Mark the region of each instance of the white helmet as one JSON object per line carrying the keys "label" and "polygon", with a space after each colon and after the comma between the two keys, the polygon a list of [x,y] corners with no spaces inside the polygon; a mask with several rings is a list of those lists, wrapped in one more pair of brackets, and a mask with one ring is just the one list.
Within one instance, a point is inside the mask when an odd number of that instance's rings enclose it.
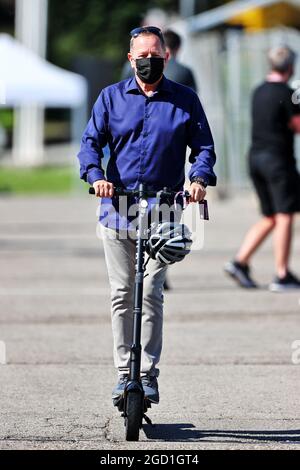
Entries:
{"label": "white helmet", "polygon": [[146,244],[146,250],[150,257],[164,264],[171,264],[181,260],[190,252],[191,244],[192,244],[191,233],[186,225],[175,222],[164,222],[159,224],[154,232],[150,237]]}

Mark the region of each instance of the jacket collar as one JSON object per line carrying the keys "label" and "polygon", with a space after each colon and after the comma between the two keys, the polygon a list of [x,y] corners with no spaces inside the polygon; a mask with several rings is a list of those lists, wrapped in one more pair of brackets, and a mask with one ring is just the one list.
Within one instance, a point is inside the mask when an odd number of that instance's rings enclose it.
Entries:
{"label": "jacket collar", "polygon": [[[125,92],[128,93],[133,93],[135,94],[140,93],[140,88],[134,76],[126,81],[125,86]],[[159,92],[163,91],[161,92],[173,93],[173,90],[171,82],[163,75],[163,76],[160,82],[156,91]]]}

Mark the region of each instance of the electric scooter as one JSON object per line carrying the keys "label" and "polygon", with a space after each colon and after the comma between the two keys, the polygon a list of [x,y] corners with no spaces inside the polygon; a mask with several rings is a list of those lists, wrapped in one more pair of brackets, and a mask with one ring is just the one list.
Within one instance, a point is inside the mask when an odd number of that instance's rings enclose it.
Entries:
{"label": "electric scooter", "polygon": [[[140,375],[141,361],[141,331],[142,315],[143,293],[143,286],[145,267],[145,253],[147,240],[149,236],[148,217],[148,197],[157,198],[158,207],[162,197],[168,198],[175,197],[178,193],[165,188],[159,192],[155,191],[149,191],[144,184],[140,184],[139,188],[134,190],[115,188],[114,192],[114,196],[133,196],[138,198],[138,221],[136,245],[136,262],[134,292],[133,319],[133,337],[130,354],[130,366],[129,377],[126,383],[123,396],[119,399],[115,400],[114,404],[122,414],[125,420],[125,437],[127,441],[139,441],[139,432],[142,427],[143,417],[147,423],[152,425],[151,420],[146,415],[147,409],[151,407],[151,402],[145,397]],[[94,188],[90,187],[89,194],[95,194]],[[189,194],[186,190],[183,194],[185,198],[189,198]]]}

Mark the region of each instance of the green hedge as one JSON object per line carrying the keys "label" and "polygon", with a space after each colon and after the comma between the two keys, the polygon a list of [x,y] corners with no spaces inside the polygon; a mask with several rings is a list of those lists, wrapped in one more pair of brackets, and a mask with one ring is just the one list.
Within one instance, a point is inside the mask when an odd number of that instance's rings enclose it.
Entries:
{"label": "green hedge", "polygon": [[74,187],[76,175],[73,168],[68,166],[66,167],[49,167],[27,168],[22,168],[0,167],[0,193],[6,192],[9,193],[67,193]]}

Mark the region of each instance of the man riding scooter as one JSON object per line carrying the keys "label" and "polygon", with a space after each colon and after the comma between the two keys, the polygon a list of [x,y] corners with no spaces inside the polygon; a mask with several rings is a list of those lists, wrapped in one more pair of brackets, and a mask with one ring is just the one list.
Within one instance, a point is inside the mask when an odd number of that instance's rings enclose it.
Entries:
{"label": "man riding scooter", "polygon": [[[130,237],[119,236],[128,230],[128,218],[122,214],[113,197],[115,188],[136,189],[142,182],[155,192],[166,186],[174,191],[182,190],[185,179],[184,171],[187,145],[191,150],[190,161],[192,165],[189,173],[190,185],[190,202],[199,202],[204,199],[207,185],[217,185],[213,168],[216,159],[212,135],[203,109],[196,93],[189,88],[165,78],[163,71],[168,59],[163,34],[158,28],[149,26],[135,29],[131,32],[130,50],[128,58],[136,76],[104,88],[94,106],[91,118],[85,130],[78,156],[80,163],[80,177],[94,187],[95,195],[102,198],[100,218],[105,255],[111,289],[112,325],[114,344],[114,362],[118,372],[118,382],[112,394],[114,400],[123,394],[128,377],[132,334],[132,307],[135,270],[135,241]],[[143,296],[141,378],[146,398],[153,403],[159,403],[159,395],[157,379],[159,372],[158,364],[162,347],[163,300],[162,292],[167,265],[152,257],[147,267]],[[108,144],[110,148],[110,157],[105,176],[101,166],[102,148]],[[117,223],[110,223],[110,209],[117,209],[118,215]]]}

